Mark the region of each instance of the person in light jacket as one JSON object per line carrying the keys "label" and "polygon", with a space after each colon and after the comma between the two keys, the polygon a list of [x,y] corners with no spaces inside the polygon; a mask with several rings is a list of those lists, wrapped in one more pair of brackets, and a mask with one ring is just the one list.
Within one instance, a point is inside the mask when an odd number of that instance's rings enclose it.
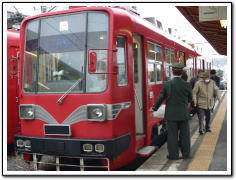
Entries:
{"label": "person in light jacket", "polygon": [[[196,83],[193,90],[193,98],[194,106],[197,106],[197,112],[199,120],[199,132],[201,136],[204,132],[211,132],[210,125],[211,114],[210,110],[213,108],[214,104],[214,98],[215,96],[218,100],[219,102],[220,98],[219,95],[218,88],[213,80],[210,79],[210,75],[209,72],[205,72],[201,74],[201,79],[198,81]],[[204,116],[205,118],[205,127],[204,124]]]}

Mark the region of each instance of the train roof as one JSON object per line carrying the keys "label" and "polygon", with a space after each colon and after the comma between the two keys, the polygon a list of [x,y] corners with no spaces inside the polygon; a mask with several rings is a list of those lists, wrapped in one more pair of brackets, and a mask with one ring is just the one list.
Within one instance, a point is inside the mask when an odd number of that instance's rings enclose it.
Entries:
{"label": "train roof", "polygon": [[[147,28],[155,33],[156,33],[173,42],[177,43],[179,45],[192,51],[199,55],[190,45],[184,42],[179,39],[178,39],[173,36],[172,36],[168,33],[167,33],[160,29],[156,26],[150,22],[143,18],[138,15],[137,15],[134,13],[130,12],[127,10],[120,8],[116,8],[116,9],[121,9],[122,10],[127,12],[127,14],[129,14],[133,21],[137,22],[137,23],[141,24]],[[112,8],[115,10],[113,11],[118,11],[116,10],[115,9],[115,8]]]}
{"label": "train roof", "polygon": [[81,6],[83,7],[77,7],[79,8],[74,7],[71,9],[60,11],[59,11],[44,13],[29,17],[25,18],[22,22],[22,24],[26,21],[42,17],[50,16],[55,15],[63,14],[68,13],[72,13],[82,11],[95,10],[104,10],[114,14],[115,15],[119,15],[120,13],[124,13],[132,19],[132,21],[136,22],[143,25],[146,28],[150,30],[155,33],[156,33],[173,42],[174,43],[176,43],[181,46],[193,52],[197,55],[201,55],[195,51],[191,46],[165,32],[154,25],[133,12],[130,11],[130,10],[120,7],[96,7],[85,7]]}

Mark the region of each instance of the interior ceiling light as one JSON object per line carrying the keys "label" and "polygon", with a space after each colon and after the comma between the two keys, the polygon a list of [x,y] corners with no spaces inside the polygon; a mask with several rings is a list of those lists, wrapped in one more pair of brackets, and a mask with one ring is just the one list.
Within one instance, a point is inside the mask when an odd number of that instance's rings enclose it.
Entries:
{"label": "interior ceiling light", "polygon": [[227,20],[220,20],[221,27],[223,28],[227,28]]}

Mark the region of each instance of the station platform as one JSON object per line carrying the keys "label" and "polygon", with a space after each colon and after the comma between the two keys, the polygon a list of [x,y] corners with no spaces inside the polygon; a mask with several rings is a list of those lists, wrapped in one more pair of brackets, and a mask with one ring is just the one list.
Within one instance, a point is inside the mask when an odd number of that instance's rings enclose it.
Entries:
{"label": "station platform", "polygon": [[191,153],[189,159],[169,160],[167,158],[168,151],[167,150],[167,142],[159,149],[140,166],[136,171],[196,171],[227,171],[227,113],[227,93],[224,89],[221,92],[221,98],[220,102],[216,102],[212,115],[211,122],[211,128],[212,132],[200,135],[198,131],[198,119],[196,114],[190,121],[191,147]]}

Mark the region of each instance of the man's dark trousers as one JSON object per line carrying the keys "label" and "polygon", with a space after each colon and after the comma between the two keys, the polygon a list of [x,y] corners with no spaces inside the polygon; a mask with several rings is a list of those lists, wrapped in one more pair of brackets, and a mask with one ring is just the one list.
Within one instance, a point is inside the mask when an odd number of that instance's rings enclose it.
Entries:
{"label": "man's dark trousers", "polygon": [[[206,130],[210,129],[210,122],[211,116],[210,109],[205,109],[199,108],[197,109],[197,113],[199,120],[199,132],[204,132]],[[204,116],[205,118],[206,123],[205,121],[205,127],[204,124]]]}
{"label": "man's dark trousers", "polygon": [[[180,121],[168,121],[167,119],[168,137],[168,147],[169,159],[173,159],[174,160],[179,158],[179,146],[180,144],[182,154],[184,159],[189,158],[190,154],[190,137],[189,126],[189,122],[188,120]],[[179,140],[178,142],[178,138],[179,136]]]}

